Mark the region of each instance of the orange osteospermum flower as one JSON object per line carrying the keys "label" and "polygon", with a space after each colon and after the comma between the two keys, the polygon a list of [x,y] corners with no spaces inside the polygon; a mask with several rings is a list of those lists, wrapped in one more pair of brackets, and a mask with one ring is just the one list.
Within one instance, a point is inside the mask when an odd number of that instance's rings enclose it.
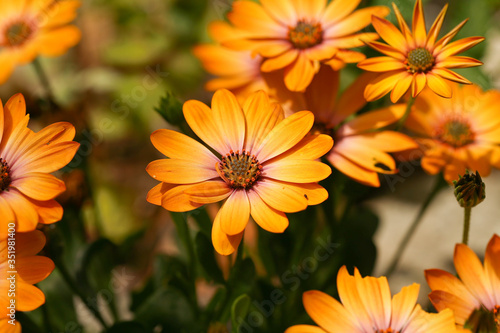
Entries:
{"label": "orange osteospermum flower", "polygon": [[317,333],[338,332],[361,333],[449,333],[456,332],[453,315],[450,309],[437,314],[431,314],[422,310],[420,305],[416,304],[419,290],[419,285],[415,283],[402,289],[399,293],[392,297],[386,277],[362,277],[356,268],[353,276],[348,273],[347,269],[344,265],[339,271],[337,278],[338,293],[342,303],[330,296],[320,291],[308,291],[303,294],[303,303],[306,311],[319,327],[308,325],[298,325],[288,328],[284,333]]}
{"label": "orange osteospermum flower", "polygon": [[[209,27],[210,34],[215,39],[218,44],[204,44],[196,46],[193,51],[196,56],[200,59],[206,71],[219,77],[212,79],[206,83],[205,88],[210,91],[224,88],[230,90],[237,98],[242,104],[249,95],[258,90],[267,90],[267,86],[262,76],[260,69],[262,61],[262,57],[258,56],[252,56],[250,51],[239,51],[233,50],[220,44],[225,40],[226,35],[235,31],[227,23],[219,22],[214,22]],[[222,34],[223,30],[228,32]]]}
{"label": "orange osteospermum flower", "polygon": [[58,170],[70,162],[79,147],[77,142],[72,141],[75,135],[75,129],[70,123],[62,122],[52,124],[36,133],[28,128],[29,115],[26,115],[26,107],[24,98],[20,93],[10,98],[3,108],[0,102],[0,235],[0,239],[6,237],[8,223],[12,222],[16,223],[16,230],[20,232],[33,231],[39,223],[52,223],[60,220],[63,212],[62,207],[53,199],[65,190],[65,184],[50,173]]}
{"label": "orange osteospermum flower", "polygon": [[326,158],[335,168],[356,181],[368,186],[380,187],[378,173],[391,174],[397,173],[394,159],[388,154],[418,147],[414,140],[401,133],[381,129],[399,120],[405,112],[405,104],[394,105],[386,108],[371,111],[355,117],[350,117],[366,105],[366,101],[363,97],[363,91],[373,74],[366,73],[359,77],[341,96],[337,98],[339,86],[339,72],[333,70],[328,66],[322,65],[320,70],[304,93],[290,92],[277,81],[270,85],[272,93],[286,109],[293,112],[305,109],[312,111],[315,115],[315,126],[313,132],[327,133],[333,137],[335,144]]}
{"label": "orange osteospermum flower", "polygon": [[492,165],[500,168],[500,119],[497,106],[500,101],[500,92],[492,90],[484,92],[476,85],[468,85],[462,86],[455,83],[451,87],[453,95],[450,99],[439,97],[428,89],[424,90],[416,100],[405,127],[414,133],[415,140],[420,144],[422,152],[418,155],[422,156],[421,164],[426,173],[435,174],[443,170],[445,179],[450,183],[454,180],[458,180],[458,176],[465,174],[466,169],[479,172],[481,176],[489,176]]}
{"label": "orange osteospermum flower", "polygon": [[488,330],[476,330],[483,332],[493,332],[495,328],[500,330],[500,237],[495,234],[490,240],[487,246],[483,265],[475,253],[466,244],[457,244],[454,253],[454,265],[459,277],[439,269],[431,269],[425,271],[427,281],[432,291],[429,295],[430,300],[438,311],[449,309],[453,310],[456,322],[460,327],[471,328],[466,324],[476,324],[473,317],[475,312],[480,311],[487,315],[482,318],[480,325],[492,325]]}
{"label": "orange osteospermum flower", "polygon": [[318,70],[320,63],[325,63],[337,70],[343,67],[347,63],[355,63],[366,58],[363,54],[349,49],[364,45],[361,39],[369,41],[378,39],[378,35],[374,33],[356,33],[370,24],[370,16],[375,15],[385,16],[390,12],[386,6],[376,6],[355,10],[361,0],[333,0],[328,5],[326,0],[311,0],[305,1],[283,0],[261,0],[260,4],[250,1],[235,1],[232,6],[232,10],[228,15],[229,20],[240,32],[224,43],[230,47],[241,50],[251,50],[254,54],[258,54],[265,59],[261,67],[262,72],[270,72],[284,68],[284,81],[288,89],[294,91],[302,91],[307,87]]}
{"label": "orange osteospermum flower", "polygon": [[215,150],[215,154],[193,139],[177,132],[169,130],[157,130],[151,136],[152,142],[157,149],[169,158],[150,162],[146,171],[154,178],[162,182],[149,192],[147,200],[168,210],[180,212],[192,210],[205,204],[226,200],[214,220],[212,231],[212,240],[215,248],[220,254],[228,255],[236,250],[250,216],[264,229],[271,232],[282,232],[288,227],[288,220],[284,212],[295,212],[303,210],[309,205],[318,204],[326,200],[328,193],[317,182],[326,178],[332,172],[328,166],[316,160],[332,148],[333,140],[327,135],[306,136],[314,123],[314,115],[308,111],[299,112],[285,119],[283,109],[278,104],[270,102],[265,92],[261,91],[252,94],[241,107],[232,93],[227,90],[217,90],[213,96],[211,109],[199,101],[191,100],[184,104],[183,110],[187,123],[198,137]]}
{"label": "orange osteospermum flower", "polygon": [[[14,299],[15,311],[32,311],[45,303],[45,297],[42,291],[33,285],[47,278],[54,268],[54,264],[50,258],[35,255],[42,250],[45,244],[45,236],[41,231],[36,230],[28,233],[15,233],[15,246],[8,245],[9,239],[0,240],[0,306],[3,310],[1,318],[7,318],[10,311],[9,306]],[[13,268],[8,256],[11,252],[15,252],[15,263]],[[15,285],[15,295],[9,296],[9,290],[13,280]],[[13,328],[19,325],[14,326],[0,319],[0,328],[12,326]]]}
{"label": "orange osteospermum flower", "polygon": [[387,20],[377,17],[372,17],[372,24],[380,36],[388,44],[366,41],[368,45],[386,56],[367,59],[359,63],[358,67],[368,71],[383,72],[368,85],[365,91],[365,98],[370,101],[378,99],[391,91],[391,101],[395,103],[411,88],[411,93],[414,98],[427,86],[438,95],[449,98],[453,93],[446,80],[467,84],[472,83],[462,76],[450,70],[450,68],[464,68],[482,65],[482,63],[474,58],[456,55],[483,41],[484,37],[470,37],[449,43],[467,21],[465,20],[438,41],[437,38],[442,25],[447,8],[447,5],[443,8],[427,34],[421,0],[417,0],[414,8],[412,33],[408,27],[395,4],[392,4],[399,23],[400,30]]}
{"label": "orange osteospermum flower", "polygon": [[72,0],[62,1],[28,0],[26,1],[1,1],[0,6],[0,64],[0,84],[6,81],[16,66],[31,62],[39,55],[51,57],[59,56],[65,53],[67,49],[75,45],[79,42],[81,34],[78,28],[72,25],[67,25],[75,18],[77,9],[80,5],[80,1]]}

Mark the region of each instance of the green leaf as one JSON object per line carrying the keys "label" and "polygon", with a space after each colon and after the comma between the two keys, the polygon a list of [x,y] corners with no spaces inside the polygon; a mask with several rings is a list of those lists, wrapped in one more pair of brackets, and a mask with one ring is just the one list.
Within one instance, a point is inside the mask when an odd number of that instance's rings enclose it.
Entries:
{"label": "green leaf", "polygon": [[224,284],[225,282],[222,271],[220,269],[216,261],[214,254],[214,249],[210,240],[206,237],[204,233],[198,232],[195,239],[196,249],[197,254],[199,262],[203,269],[210,279],[220,284]]}
{"label": "green leaf", "polygon": [[251,303],[251,300],[249,296],[245,294],[240,296],[232,303],[231,310],[232,333],[238,333],[239,331],[240,324],[247,315],[249,311]]}
{"label": "green leaf", "polygon": [[161,332],[194,332],[197,322],[186,296],[176,288],[168,286],[157,289],[136,311],[136,320],[143,324],[150,330],[158,326],[162,327]]}
{"label": "green leaf", "polygon": [[168,91],[160,100],[160,105],[154,109],[168,122],[173,125],[179,126],[185,121],[182,109],[182,103]]}

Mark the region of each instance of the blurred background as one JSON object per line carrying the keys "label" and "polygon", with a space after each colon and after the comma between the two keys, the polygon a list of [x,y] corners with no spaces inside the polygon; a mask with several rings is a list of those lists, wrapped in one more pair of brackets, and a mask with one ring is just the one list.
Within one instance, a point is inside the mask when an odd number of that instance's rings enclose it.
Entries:
{"label": "blurred background", "polygon": [[[178,254],[179,250],[175,229],[168,212],[146,201],[146,194],[157,183],[144,170],[150,161],[163,157],[152,146],[149,136],[155,129],[172,127],[154,109],[159,107],[161,98],[170,94],[182,102],[190,98],[210,103],[211,93],[204,90],[203,85],[210,78],[192,52],[192,48],[199,43],[211,43],[206,27],[212,20],[224,20],[232,0],[83,0],[76,23],[82,31],[82,42],[63,57],[41,60],[50,80],[55,100],[65,111],[57,112],[46,111],[46,88],[40,82],[32,66],[19,67],[6,84],[0,86],[0,96],[3,102],[18,91],[25,95],[31,117],[30,127],[37,130],[52,122],[63,120],[74,123],[81,147],[74,160],[60,174],[69,189],[59,200],[65,205],[64,232],[70,235],[82,227],[77,221],[83,221],[83,234],[65,244],[64,257],[69,261],[82,256],[82,248],[102,237],[109,239],[120,253],[128,253],[117,270],[122,276],[118,278],[116,309],[125,318],[130,315],[128,291],[143,288],[145,277],[151,275],[154,253]],[[391,278],[391,287],[396,291],[414,281],[422,284],[421,301],[425,301],[427,292],[422,270],[433,267],[452,270],[453,245],[461,239],[463,214],[449,188],[442,191],[430,208],[403,256],[399,268]],[[417,164],[409,164],[399,178],[382,178],[382,188],[368,190],[363,200],[379,214],[379,227],[375,234],[377,253],[374,276],[384,271],[399,242],[431,187],[433,179],[420,170]],[[476,1],[450,0],[448,13],[440,34],[447,32],[464,19],[471,19],[455,39],[471,36],[485,36],[487,40],[464,54],[483,60],[484,66],[456,71],[485,89],[500,88],[500,0],[480,0]],[[479,254],[483,254],[488,240],[494,232],[500,233],[500,186],[500,172],[496,170],[486,179],[486,201],[472,211],[470,246]],[[447,1],[423,1],[428,28]],[[414,0],[394,0],[406,19],[410,23]],[[58,291],[56,272],[41,284],[44,289]],[[392,4],[388,0],[362,0],[361,6]],[[200,298],[212,296],[213,288],[200,286]],[[93,321],[82,308],[74,321]],[[94,251],[105,251],[107,244],[100,244]],[[352,65],[345,70],[354,74],[359,71]],[[47,291],[47,304],[53,295]],[[396,21],[392,12],[388,20]],[[364,48],[370,56],[376,53]],[[66,321],[57,327],[68,327]],[[228,263],[219,258],[222,265]]]}

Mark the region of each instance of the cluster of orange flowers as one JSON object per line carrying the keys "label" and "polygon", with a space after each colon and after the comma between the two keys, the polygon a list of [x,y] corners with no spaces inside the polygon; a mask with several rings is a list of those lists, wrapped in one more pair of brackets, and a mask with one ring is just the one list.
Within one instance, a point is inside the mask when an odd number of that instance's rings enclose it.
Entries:
{"label": "cluster of orange flowers", "polygon": [[[214,91],[211,108],[197,101],[186,101],[183,111],[187,122],[194,132],[206,145],[171,130],[160,130],[153,133],[151,139],[156,148],[168,158],[151,162],[147,168],[148,173],[161,183],[149,192],[148,201],[171,211],[189,211],[206,204],[224,201],[213,222],[212,238],[215,249],[224,256],[233,253],[239,245],[250,216],[262,228],[271,232],[283,232],[288,226],[287,214],[325,201],[329,193],[317,183],[330,175],[330,167],[317,159],[323,156],[334,167],[351,178],[367,186],[380,186],[378,173],[393,174],[398,172],[392,153],[398,153],[401,159],[418,156],[424,169],[431,174],[442,172],[449,184],[469,169],[487,176],[492,166],[500,168],[500,125],[494,109],[500,98],[497,91],[485,92],[451,69],[482,65],[477,59],[457,55],[482,41],[483,37],[471,37],[452,41],[466,20],[438,40],[447,7],[443,9],[427,32],[421,0],[417,0],[414,8],[412,30],[408,27],[397,7],[393,6],[400,29],[385,19],[391,10],[383,5],[355,10],[361,1],[343,0],[262,0],[258,2],[241,0],[234,2],[227,16],[229,22],[214,22],[208,27],[216,44],[198,45],[194,51],[208,72],[216,76],[205,87]],[[304,305],[309,315],[320,327],[301,325],[290,327],[288,333],[323,332],[454,332],[462,327],[474,311],[484,311],[498,318],[500,299],[500,238],[495,235],[488,246],[484,267],[465,245],[459,245],[455,255],[456,267],[462,281],[439,269],[426,272],[432,290],[431,299],[440,314],[429,314],[416,305],[419,286],[415,284],[404,288],[392,298],[386,278],[361,277],[357,270],[352,277],[345,267],[339,271],[337,284],[342,304],[325,294],[315,291],[304,294]],[[349,63],[356,63],[359,68],[369,72],[360,75],[339,97],[340,72]],[[368,102],[389,94],[393,104],[406,97],[408,104],[394,104],[381,109],[360,113]],[[368,59],[355,48],[366,44],[384,55]],[[371,23],[376,32],[359,32]],[[398,131],[404,125],[407,135]],[[380,36],[387,44],[376,41]]]}
{"label": "cluster of orange flowers", "polygon": [[[28,128],[29,116],[26,112],[26,106],[24,98],[20,93],[7,100],[4,106],[0,101],[0,307],[3,311],[0,315],[0,332],[21,332],[21,325],[10,317],[9,307],[19,311],[31,311],[42,305],[45,301],[44,293],[33,285],[45,279],[54,270],[54,264],[50,258],[35,255],[45,246],[45,236],[41,231],[36,230],[38,223],[49,224],[61,220],[64,211],[55,198],[65,190],[65,183],[51,174],[60,169],[70,162],[80,145],[73,141],[75,129],[72,124],[64,122],[55,123],[35,132]],[[79,29],[69,24],[75,17],[80,1],[73,0],[63,1],[29,0],[25,1],[1,1],[0,6],[1,15],[0,22],[0,83],[6,82],[16,66],[32,62],[38,55],[49,56],[57,56],[64,53],[81,39]]]}
{"label": "cluster of orange flowers", "polygon": [[[418,150],[423,168],[430,174],[442,173],[449,183],[469,169],[488,175],[492,166],[500,167],[500,122],[494,112],[500,96],[496,91],[485,92],[451,69],[482,65],[477,59],[457,55],[482,41],[483,37],[470,37],[451,42],[466,21],[438,40],[447,7],[442,10],[427,33],[421,0],[416,0],[411,31],[397,8],[393,6],[400,29],[385,19],[391,10],[383,5],[356,10],[361,0],[262,0],[258,2],[243,0],[234,3],[228,16],[229,22],[215,22],[209,27],[217,45],[201,45],[194,50],[207,70],[217,76],[207,84],[207,89],[216,90],[210,107],[192,99],[184,104],[183,112],[188,125],[203,143],[172,130],[159,130],[150,135],[153,145],[168,158],[150,162],[146,171],[160,183],[149,192],[147,200],[170,211],[186,212],[211,203],[224,201],[213,222],[212,241],[217,252],[226,256],[237,250],[250,217],[267,232],[282,233],[288,226],[287,213],[297,212],[326,201],[328,191],[317,183],[331,175],[331,167],[318,160],[324,156],[330,165],[363,185],[379,187],[379,173],[394,174],[398,172],[392,152],[411,157]],[[319,326],[297,325],[287,329],[288,333],[323,332],[456,332],[472,320],[489,318],[500,327],[500,237],[495,234],[487,246],[484,266],[466,245],[456,245],[455,266],[460,279],[442,270],[428,270],[425,275],[432,290],[430,297],[439,314],[428,314],[416,304],[419,287],[416,283],[404,288],[392,298],[386,278],[361,277],[357,270],[351,276],[344,266],[339,272],[337,282],[341,303],[318,291],[304,293],[304,308]],[[65,190],[64,183],[51,174],[69,163],[80,145],[73,141],[76,129],[69,123],[55,123],[35,133],[27,127],[29,118],[23,96],[15,94],[0,110],[0,308],[8,307],[9,238],[16,231],[16,309],[23,311],[33,310],[45,302],[43,293],[32,285],[47,277],[55,266],[49,258],[35,255],[44,247],[45,237],[36,228],[38,224],[54,223],[62,218],[62,207],[53,199]],[[5,82],[16,65],[31,62],[37,55],[58,56],[79,41],[80,31],[70,24],[80,1],[51,2],[42,0],[2,1],[0,12],[5,14],[0,20],[0,82]],[[340,72],[350,62],[365,70],[339,97]],[[366,104],[389,94],[393,104],[408,95],[409,102],[360,113]],[[385,56],[366,59],[364,54],[354,49],[366,44]],[[20,332],[20,325],[10,326],[8,318],[0,317],[1,332]],[[404,125],[409,135],[398,132],[395,124]],[[371,24],[377,32],[359,32]],[[387,44],[376,41],[380,36]]]}

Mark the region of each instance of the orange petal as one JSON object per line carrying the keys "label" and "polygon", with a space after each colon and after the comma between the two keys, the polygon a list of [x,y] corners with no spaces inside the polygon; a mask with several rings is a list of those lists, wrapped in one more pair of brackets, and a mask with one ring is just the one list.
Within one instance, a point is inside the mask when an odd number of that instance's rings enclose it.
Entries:
{"label": "orange petal", "polygon": [[32,199],[28,199],[35,208],[39,215],[39,223],[46,224],[50,224],[61,220],[63,215],[63,209],[61,205],[57,201],[53,200],[43,201],[37,201]]}
{"label": "orange petal", "polygon": [[328,333],[319,327],[308,325],[296,325],[289,328],[284,332],[287,333]]}
{"label": "orange petal", "polygon": [[297,56],[299,55],[299,51],[295,49],[293,49],[275,57],[267,59],[262,63],[261,67],[261,71],[264,72],[269,72],[277,70],[285,67],[289,65],[296,60]]}
{"label": "orange petal", "polygon": [[[297,98],[296,105],[293,106],[294,112],[307,109],[313,112],[315,117],[315,122],[328,124],[334,112],[340,80],[339,81],[340,74],[338,71],[334,71],[329,65],[321,65],[320,69],[309,86],[304,94],[294,94],[289,98],[293,99],[295,97]],[[286,90],[282,95],[286,96],[291,94]]]}
{"label": "orange petal", "polygon": [[342,139],[335,147],[335,152],[341,154],[345,157],[351,160],[367,169],[381,173],[395,173],[396,169],[394,159],[388,154],[376,149],[370,147],[363,144],[363,140],[357,140],[356,136],[355,136]]}
{"label": "orange petal", "polygon": [[378,99],[390,92],[399,81],[410,75],[405,71],[392,71],[385,73],[381,74],[371,82],[367,85],[364,94],[366,100],[371,101]]}
{"label": "orange petal", "polygon": [[28,197],[38,200],[44,201],[53,199],[66,190],[64,182],[58,179],[54,175],[43,173],[27,173],[15,179],[11,185],[16,188],[22,193]]}
{"label": "orange petal", "polygon": [[406,55],[402,53],[397,49],[389,45],[374,41],[372,42],[367,42],[366,44],[377,51],[386,55],[402,61],[404,62],[406,59]]}
{"label": "orange petal", "polygon": [[362,278],[356,269],[354,274],[357,289],[361,296],[361,300],[370,317],[372,322],[376,328],[383,329],[390,326],[391,314],[391,295],[387,278],[383,276],[379,278],[369,276]]}
{"label": "orange petal", "polygon": [[311,60],[308,59],[304,52],[300,52],[296,60],[286,68],[285,67],[284,76],[285,74],[284,81],[288,89],[292,91],[304,91],[311,82],[314,76],[316,71]]}
{"label": "orange petal", "polygon": [[58,170],[67,165],[74,157],[80,146],[77,142],[70,141],[68,142],[62,142],[49,145],[44,148],[46,149],[38,149],[28,156],[19,159],[17,169],[20,174],[30,172],[35,172],[50,173]]}
{"label": "orange petal", "polygon": [[190,127],[199,138],[222,155],[224,155],[229,152],[229,148],[221,134],[214,119],[211,109],[206,106],[205,104],[195,100],[189,100],[183,104],[183,112],[186,120]]}
{"label": "orange petal", "polygon": [[221,228],[224,233],[228,235],[236,235],[243,232],[248,222],[250,214],[250,205],[246,190],[234,190],[231,194],[221,208],[218,214],[220,217]]}
{"label": "orange petal", "polygon": [[326,60],[332,58],[338,51],[336,47],[335,48],[335,43],[328,41],[324,41],[324,42],[311,48],[306,49],[305,52],[307,58],[313,61],[315,60],[320,61]]}
{"label": "orange petal", "polygon": [[328,197],[328,192],[320,185],[316,183],[308,183],[304,184],[294,183],[287,183],[287,186],[294,190],[303,196],[307,201],[307,205],[316,205],[321,203],[325,201]]}
{"label": "orange petal", "polygon": [[45,297],[42,291],[36,287],[32,285],[22,281],[16,280],[16,310],[21,311],[32,311],[40,306],[45,303]]}
{"label": "orange petal", "polygon": [[461,56],[450,56],[435,65],[435,68],[465,68],[479,66],[483,64],[482,62],[478,60],[471,57]]}
{"label": "orange petal", "polygon": [[248,191],[248,197],[250,202],[251,208],[251,215],[255,222],[261,227],[265,230],[270,232],[277,233],[281,233],[285,231],[289,224],[288,219],[284,213],[273,208],[266,204],[255,191]]}
{"label": "orange petal", "polygon": [[333,141],[331,137],[324,134],[318,135],[308,135],[292,148],[268,162],[271,164],[275,162],[283,159],[304,160],[312,160],[317,159],[324,155],[329,151],[330,151],[333,145]]}
{"label": "orange petal", "polygon": [[495,302],[492,298],[493,294],[487,277],[484,271],[483,266],[475,253],[467,246],[463,244],[457,244],[455,248],[454,259],[455,268],[460,278],[471,293],[488,309],[493,309],[495,305]]}
{"label": "orange petal", "polygon": [[435,308],[439,311],[443,311],[447,309],[451,309],[454,314],[454,321],[459,325],[463,326],[472,313],[476,308],[472,307],[470,303],[464,302],[464,300],[457,297],[455,293],[451,293],[440,290],[435,290],[430,293],[428,297]]}
{"label": "orange petal", "polygon": [[408,75],[398,81],[392,90],[390,97],[392,103],[397,103],[399,100],[408,90],[413,81],[414,81],[413,76]]}
{"label": "orange petal", "polygon": [[311,128],[314,122],[314,115],[308,111],[302,111],[293,114],[282,121],[273,128],[262,142],[261,147],[256,151],[256,155],[261,164],[270,159],[286,151],[294,146],[301,141]]}
{"label": "orange petal", "polygon": [[19,258],[30,256],[34,256],[42,250],[45,245],[46,241],[45,235],[39,230],[35,230],[35,231],[23,233],[17,233],[16,236],[17,243],[16,246],[16,257]]}
{"label": "orange petal", "polygon": [[450,80],[458,83],[467,84],[471,84],[471,82],[467,79],[459,74],[445,68],[436,68],[432,70],[432,73],[448,80]]}
{"label": "orange petal", "polygon": [[393,1],[392,6],[395,14],[400,28],[401,32],[406,40],[408,47],[412,49],[416,47],[415,44],[414,40],[409,28],[399,10],[394,2]]}
{"label": "orange petal", "polygon": [[72,25],[68,25],[57,29],[53,29],[40,35],[36,40],[37,45],[39,53],[45,56],[54,57],[59,56],[63,54],[70,48],[76,45],[80,41],[81,37],[81,31],[77,27]]}
{"label": "orange petal", "polygon": [[361,30],[370,24],[372,16],[376,16],[383,17],[389,14],[390,11],[388,7],[382,6],[372,6],[357,10],[325,31],[324,38],[334,38],[346,36],[357,32]]}
{"label": "orange petal", "polygon": [[344,308],[340,303],[330,296],[320,291],[312,290],[313,291],[308,291],[303,294],[303,304],[310,317],[320,326],[328,332],[350,332],[355,333],[362,332],[354,323],[357,321]]}
{"label": "orange petal", "polygon": [[207,181],[197,184],[195,184],[188,189],[183,192],[189,196],[189,200],[198,203],[203,204],[207,204],[221,201],[227,198],[233,191],[226,183],[221,180],[216,180],[212,181]]}
{"label": "orange petal", "polygon": [[157,149],[166,156],[172,159],[180,159],[188,161],[198,162],[207,165],[214,165],[219,161],[207,148],[197,141],[185,135],[175,131],[164,129],[159,129],[151,134],[151,141],[155,147]]}
{"label": "orange petal", "polygon": [[39,282],[43,280],[48,277],[53,270],[55,266],[52,260],[46,257],[40,256],[32,256],[28,257],[20,258],[16,261],[16,269],[20,278],[25,282],[30,284],[34,284]]}
{"label": "orange petal", "polygon": [[326,157],[330,163],[337,169],[344,174],[358,182],[365,185],[375,187],[379,187],[380,183],[379,178],[376,172],[367,169],[360,165],[337,153],[333,151]]}
{"label": "orange petal", "polygon": [[422,0],[417,0],[414,7],[412,27],[413,34],[415,41],[417,47],[421,47],[425,46],[427,35],[425,24],[425,20],[422,5]]}
{"label": "orange petal", "polygon": [[38,222],[39,217],[37,212],[32,204],[20,193],[14,189],[7,192],[2,192],[2,198],[6,200],[9,206],[10,206],[16,217],[17,227],[16,225],[16,230],[20,232],[24,232],[31,231],[35,229]]}
{"label": "orange petal", "polygon": [[264,202],[276,210],[288,213],[301,211],[307,208],[307,200],[302,193],[296,190],[293,186],[289,186],[287,183],[264,178],[259,180],[253,188]]}
{"label": "orange petal", "polygon": [[224,255],[229,255],[233,253],[237,248],[240,243],[243,236],[243,231],[239,234],[232,236],[226,234],[222,231],[220,217],[221,212],[219,211],[214,220],[212,228],[212,241],[215,249],[219,254]]}
{"label": "orange petal", "polygon": [[274,103],[270,103],[268,95],[262,91],[258,91],[250,96],[243,105],[243,110],[245,114],[247,127],[246,132],[246,137],[245,148],[252,153],[256,153],[262,144],[263,141],[277,124],[283,120],[284,116],[284,112],[280,105]]}
{"label": "orange petal", "polygon": [[242,149],[245,137],[245,118],[240,106],[234,95],[229,91],[225,89],[220,89],[215,92],[212,99],[212,111],[215,123],[218,127],[220,132],[230,149],[234,151]]}
{"label": "orange petal", "polygon": [[337,125],[344,121],[348,117],[359,110],[366,105],[366,101],[363,95],[365,89],[369,82],[376,78],[378,74],[366,72],[362,74],[348,87],[344,91],[341,95],[338,102],[335,112],[332,117],[330,124]]}
{"label": "orange petal", "polygon": [[368,146],[386,152],[395,152],[418,148],[418,144],[414,140],[408,136],[402,133],[393,131],[380,131],[382,132],[367,133],[357,136],[357,138],[360,142],[364,142]]}
{"label": "orange petal", "polygon": [[434,52],[435,54],[441,50],[458,32],[465,24],[468,20],[469,19],[466,19],[460,23],[448,33],[439,40],[434,46]]}
{"label": "orange petal", "polygon": [[190,184],[220,177],[214,167],[212,167],[190,161],[172,159],[163,159],[150,162],[146,169],[150,176],[157,180],[172,184]]}
{"label": "orange petal", "polygon": [[243,30],[249,34],[253,38],[283,38],[287,36],[288,31],[288,27],[274,20],[264,9],[261,5],[250,1],[235,1],[232,5],[232,10],[227,15],[227,17],[234,26]]}
{"label": "orange petal", "polygon": [[356,117],[341,127],[337,132],[338,137],[344,137],[367,132],[375,129],[379,129],[394,123],[400,119],[406,111],[406,104],[396,104],[385,108],[372,111],[363,114]]}
{"label": "orange petal", "polygon": [[324,11],[322,19],[322,24],[325,28],[329,27],[333,25],[341,20],[346,17],[354,11],[361,1],[362,0],[334,0],[329,3]]}
{"label": "orange petal", "polygon": [[425,88],[427,82],[427,78],[425,74],[423,73],[416,73],[418,74],[414,74],[413,78],[412,87],[411,86],[412,92],[412,97],[415,97],[419,95],[421,91]]}
{"label": "orange petal", "polygon": [[399,60],[395,59],[391,57],[384,56],[382,57],[377,57],[369,58],[358,63],[358,67],[362,69],[367,71],[378,72],[384,72],[401,69],[405,69],[404,63]]}
{"label": "orange petal", "polygon": [[485,272],[489,278],[492,288],[494,292],[495,303],[498,305],[500,302],[500,236],[494,234],[488,243],[486,250],[484,262]]}
{"label": "orange petal", "polygon": [[77,15],[77,9],[81,6],[81,2],[77,0],[66,0],[61,2],[56,5],[48,6],[45,8],[42,16],[40,20],[40,27],[47,29],[58,27],[67,24],[75,19]]}
{"label": "orange petal", "polygon": [[13,322],[13,324],[10,323],[10,318],[6,318],[4,319],[0,319],[0,331],[4,333],[21,333],[21,324],[17,320]]}
{"label": "orange petal", "polygon": [[263,166],[263,176],[282,181],[300,183],[307,183],[318,182],[326,178],[331,174],[331,170],[329,166],[319,161],[301,160],[295,160],[288,158],[270,163]]}
{"label": "orange petal", "polygon": [[330,46],[339,49],[346,49],[358,47],[363,46],[367,42],[376,41],[379,37],[379,35],[375,33],[360,33],[348,36],[329,39],[327,41]]}
{"label": "orange petal", "polygon": [[[203,204],[192,202],[187,194],[184,192],[189,189],[192,185],[175,185],[162,183],[164,184],[161,189],[161,206],[169,211],[178,212],[183,212],[192,210],[202,206]],[[148,194],[148,202],[150,199],[149,192]]]}
{"label": "orange petal", "polygon": [[345,63],[357,63],[366,59],[366,57],[363,53],[351,50],[345,50],[341,49],[336,53],[334,57],[339,59]]}
{"label": "orange petal", "polygon": [[454,42],[444,46],[435,59],[437,63],[444,61],[450,56],[454,56],[459,53],[461,53],[469,49],[483,41],[486,38],[482,37],[467,37]]}
{"label": "orange petal", "polygon": [[452,92],[451,88],[448,83],[439,76],[435,75],[431,72],[426,75],[427,80],[427,84],[431,90],[435,92],[438,95],[445,98],[449,98],[452,96]]}
{"label": "orange petal", "polygon": [[445,4],[445,5],[441,11],[436,18],[432,26],[431,27],[427,36],[426,47],[430,49],[432,49],[433,48],[436,41],[444,20],[445,15],[449,4]]}
{"label": "orange petal", "polygon": [[375,29],[383,40],[396,49],[404,53],[408,52],[408,45],[404,36],[392,23],[385,19],[380,17],[372,16],[372,23]]}
{"label": "orange petal", "polygon": [[405,326],[409,319],[414,309],[417,302],[420,286],[416,282],[411,285],[402,288],[400,292],[394,295],[392,301],[392,310],[391,327],[397,328],[401,328]]}
{"label": "orange petal", "polygon": [[255,45],[252,49],[252,54],[258,54],[265,58],[276,57],[288,51],[292,51],[292,44],[287,40],[276,40],[264,41],[266,40],[253,44]]}
{"label": "orange petal", "polygon": [[261,0],[260,2],[264,8],[269,14],[271,16],[276,20],[280,22],[286,26],[294,26],[297,22],[298,18],[297,17],[297,13],[291,1],[271,0]]}
{"label": "orange petal", "polygon": [[296,0],[292,1],[294,5],[296,12],[305,17],[313,21],[319,21],[326,7],[327,0]]}

